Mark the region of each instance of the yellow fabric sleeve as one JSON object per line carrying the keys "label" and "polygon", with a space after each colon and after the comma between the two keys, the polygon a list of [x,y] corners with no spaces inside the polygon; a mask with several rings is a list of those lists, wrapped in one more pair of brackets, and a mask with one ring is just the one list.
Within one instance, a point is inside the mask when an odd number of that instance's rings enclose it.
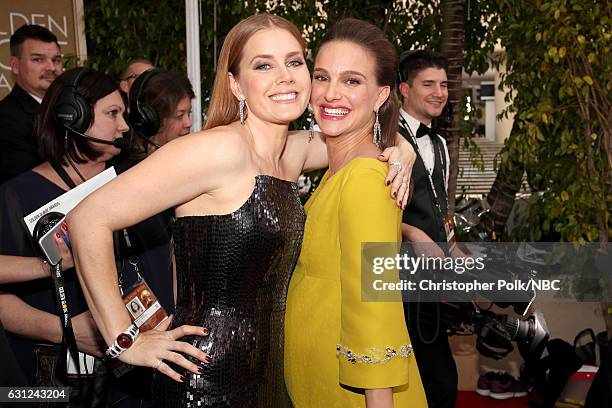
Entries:
{"label": "yellow fabric sleeve", "polygon": [[339,382],[352,387],[369,389],[393,387],[408,384],[409,370],[408,358],[412,358],[401,299],[395,302],[363,302],[361,286],[361,250],[363,242],[398,242],[400,238],[401,211],[390,196],[390,187],[386,187],[384,183],[387,167],[381,163],[365,161],[360,166],[356,166],[347,174],[342,187],[339,204],[339,242],[341,254],[341,322],[340,343],[337,347],[339,363]]}

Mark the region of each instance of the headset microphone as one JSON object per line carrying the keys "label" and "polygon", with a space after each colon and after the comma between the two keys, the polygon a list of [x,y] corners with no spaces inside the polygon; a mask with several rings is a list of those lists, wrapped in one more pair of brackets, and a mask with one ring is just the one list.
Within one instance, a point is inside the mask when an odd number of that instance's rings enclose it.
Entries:
{"label": "headset microphone", "polygon": [[81,137],[96,143],[111,145],[119,149],[125,148],[125,142],[123,137],[117,138],[111,141],[106,140],[97,138],[81,133],[74,129],[64,124],[64,126],[67,130]]}
{"label": "headset microphone", "polygon": [[[143,139],[143,141],[154,146],[158,150],[161,146],[153,141],[149,138],[143,135],[139,132],[135,132],[137,135]],[[118,140],[120,139],[115,139]]]}

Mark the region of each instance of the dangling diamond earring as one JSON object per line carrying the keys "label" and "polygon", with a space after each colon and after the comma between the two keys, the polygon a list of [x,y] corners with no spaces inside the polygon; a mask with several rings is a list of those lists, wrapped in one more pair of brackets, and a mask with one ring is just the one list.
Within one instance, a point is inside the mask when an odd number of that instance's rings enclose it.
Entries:
{"label": "dangling diamond earring", "polygon": [[240,122],[243,126],[245,123],[245,113],[246,103],[245,99],[240,99],[239,104],[239,110]]}
{"label": "dangling diamond earring", "polygon": [[379,114],[378,109],[375,111],[376,115],[375,122],[373,128],[373,143],[379,147],[382,145],[382,137],[381,126],[379,120]]}
{"label": "dangling diamond earring", "polygon": [[309,123],[309,135],[308,142],[312,141],[314,137],[314,132],[316,128],[316,122],[314,116],[314,111],[312,105],[309,103],[307,108],[309,113],[308,114],[307,122]]}

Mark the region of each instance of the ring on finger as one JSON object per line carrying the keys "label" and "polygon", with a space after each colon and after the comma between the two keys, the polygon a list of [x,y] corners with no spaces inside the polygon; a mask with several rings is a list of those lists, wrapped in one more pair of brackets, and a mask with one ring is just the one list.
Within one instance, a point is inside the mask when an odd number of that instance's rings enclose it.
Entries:
{"label": "ring on finger", "polygon": [[154,368],[154,371],[156,371],[162,363],[162,360],[158,360],[156,364],[155,364],[153,368]]}
{"label": "ring on finger", "polygon": [[402,169],[402,164],[398,161],[392,161],[388,163],[396,167],[396,170],[398,174]]}

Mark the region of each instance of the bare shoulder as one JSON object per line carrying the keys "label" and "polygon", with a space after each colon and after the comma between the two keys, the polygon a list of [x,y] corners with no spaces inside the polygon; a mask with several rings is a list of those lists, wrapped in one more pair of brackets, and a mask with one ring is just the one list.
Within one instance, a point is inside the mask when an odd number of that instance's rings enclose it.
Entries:
{"label": "bare shoulder", "polygon": [[160,153],[166,150],[165,154],[171,156],[177,160],[182,160],[199,163],[209,168],[226,171],[241,164],[244,164],[248,156],[249,150],[247,144],[238,132],[230,126],[222,126],[212,129],[193,133],[174,140],[161,148]]}

